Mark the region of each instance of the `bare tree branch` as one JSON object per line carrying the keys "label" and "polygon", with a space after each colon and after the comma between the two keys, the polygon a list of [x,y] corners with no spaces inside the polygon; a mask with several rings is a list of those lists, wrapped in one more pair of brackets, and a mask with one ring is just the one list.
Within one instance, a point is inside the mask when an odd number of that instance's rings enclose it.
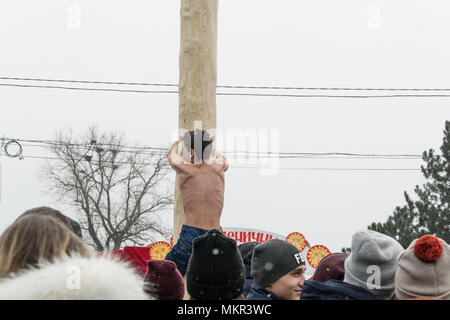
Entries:
{"label": "bare tree branch", "polygon": [[157,219],[160,212],[169,209],[173,204],[173,198],[172,189],[163,189],[170,170],[165,154],[157,154],[146,152],[141,149],[127,147],[123,137],[115,134],[106,134],[98,135],[96,127],[91,127],[83,138],[73,139],[72,132],[65,136],[59,133],[56,137],[57,143],[52,144],[49,150],[58,160],[48,162],[43,169],[43,175],[49,183],[48,192],[54,194],[58,199],[74,207],[79,214],[82,229],[88,233],[87,243],[100,251],[107,249],[118,249],[126,244],[147,245],[154,240],[154,234],[168,236],[168,232]]}

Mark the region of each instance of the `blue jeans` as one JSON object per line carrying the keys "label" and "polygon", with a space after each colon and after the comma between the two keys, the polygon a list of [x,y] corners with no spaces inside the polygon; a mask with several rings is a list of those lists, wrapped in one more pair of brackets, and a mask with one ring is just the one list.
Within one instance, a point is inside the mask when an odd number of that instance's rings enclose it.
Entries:
{"label": "blue jeans", "polygon": [[183,277],[186,273],[188,264],[192,251],[192,244],[194,239],[207,233],[208,230],[198,228],[190,226],[183,225],[181,229],[180,235],[178,240],[170,252],[166,255],[165,260],[169,260],[174,262]]}

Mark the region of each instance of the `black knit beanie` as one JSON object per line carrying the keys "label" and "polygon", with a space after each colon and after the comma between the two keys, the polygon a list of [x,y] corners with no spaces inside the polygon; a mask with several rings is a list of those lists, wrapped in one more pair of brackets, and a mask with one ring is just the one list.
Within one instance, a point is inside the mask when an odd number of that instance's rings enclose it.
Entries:
{"label": "black knit beanie", "polygon": [[261,287],[265,287],[271,284],[283,276],[301,265],[305,265],[305,262],[298,249],[293,245],[285,241],[277,239],[273,239],[258,245],[254,249],[251,264],[251,274],[256,284]]}
{"label": "black knit beanie", "polygon": [[231,300],[239,296],[244,292],[245,276],[245,271],[243,262],[240,254],[237,249],[236,241],[223,235],[220,231],[214,229],[209,231],[204,235],[193,240],[192,253],[187,267],[186,280],[187,290],[191,297],[197,300]]}
{"label": "black knit beanie", "polygon": [[259,244],[261,243],[259,242],[253,241],[251,242],[246,242],[241,244],[237,247],[242,257],[243,261],[245,265],[251,265],[251,260],[254,248]]}

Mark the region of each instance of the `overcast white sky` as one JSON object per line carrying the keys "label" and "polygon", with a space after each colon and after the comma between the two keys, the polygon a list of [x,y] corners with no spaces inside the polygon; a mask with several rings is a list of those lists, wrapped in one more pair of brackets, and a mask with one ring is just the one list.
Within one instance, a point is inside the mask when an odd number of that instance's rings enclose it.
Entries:
{"label": "overcast white sky", "polygon": [[[379,1],[221,0],[219,7],[218,44],[218,85],[323,87],[424,88],[448,88],[450,81],[449,47],[450,25],[450,5],[445,1]],[[178,83],[179,31],[180,4],[179,0],[109,1],[33,1],[1,0],[0,5],[0,76],[61,79],[163,83]],[[295,231],[303,233],[312,245],[323,244],[333,252],[350,245],[352,234],[373,222],[384,222],[397,205],[404,205],[403,191],[413,192],[414,186],[423,183],[421,171],[321,171],[282,169],[287,168],[420,168],[422,160],[390,160],[295,159],[280,161],[280,171],[274,175],[261,175],[257,169],[231,168],[226,174],[225,204],[222,223],[224,227],[256,228],[286,235]],[[430,148],[438,149],[442,141],[444,122],[450,118],[450,98],[353,99],[217,96],[217,121],[219,130],[242,129],[279,129],[281,152],[331,152],[405,154],[419,154]],[[102,130],[123,132],[130,141],[151,146],[168,146],[178,123],[178,96],[174,94],[145,94],[0,87],[0,135],[28,139],[52,139],[56,131],[70,127],[77,133],[83,133],[90,124],[97,124]],[[0,233],[24,210],[46,204],[62,209],[61,205],[40,192],[45,188],[36,176],[43,160],[30,159],[20,160],[0,157],[2,190],[0,208]],[[25,147],[24,155],[38,153]],[[172,224],[171,214],[165,220]],[[20,83],[4,80],[0,83]]]}

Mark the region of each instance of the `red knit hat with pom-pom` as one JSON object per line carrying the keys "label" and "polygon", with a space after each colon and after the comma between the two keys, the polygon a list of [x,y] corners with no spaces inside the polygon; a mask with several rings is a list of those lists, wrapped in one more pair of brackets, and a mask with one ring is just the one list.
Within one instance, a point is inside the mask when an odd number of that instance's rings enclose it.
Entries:
{"label": "red knit hat with pom-pom", "polygon": [[402,300],[418,298],[427,298],[450,299],[450,247],[445,241],[437,237],[430,235],[425,235],[418,239],[413,241],[410,245],[398,258],[398,268],[395,277],[395,293],[398,299]]}
{"label": "red knit hat with pom-pom", "polygon": [[425,235],[417,240],[414,246],[414,252],[416,256],[420,259],[425,262],[434,262],[441,257],[443,251],[443,247],[441,241],[437,237],[430,235]]}

